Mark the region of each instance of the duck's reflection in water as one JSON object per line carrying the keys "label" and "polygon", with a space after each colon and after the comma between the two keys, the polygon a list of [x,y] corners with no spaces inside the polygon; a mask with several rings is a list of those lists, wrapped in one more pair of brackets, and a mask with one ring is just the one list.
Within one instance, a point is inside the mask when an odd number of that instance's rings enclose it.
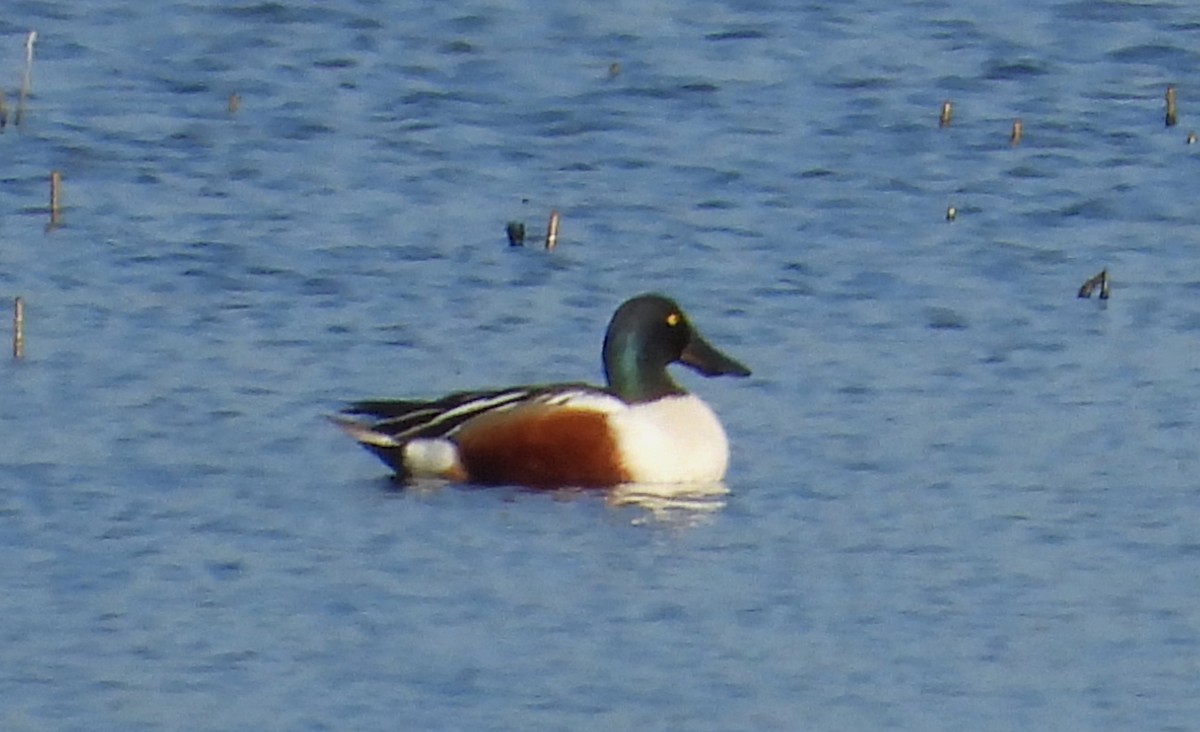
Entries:
{"label": "duck's reflection in water", "polygon": [[516,501],[531,495],[549,495],[559,502],[601,496],[610,508],[633,508],[642,510],[633,520],[634,524],[660,523],[681,526],[697,525],[710,520],[725,507],[730,491],[724,483],[693,483],[689,484],[667,483],[629,483],[606,489],[567,488],[550,490],[539,490],[516,487],[491,489],[436,480],[423,480],[409,481],[389,479],[386,484],[387,492],[412,497],[431,497],[448,488],[459,488],[470,491],[497,490],[504,492],[505,501]]}
{"label": "duck's reflection in water", "polygon": [[611,507],[639,507],[647,513],[633,523],[656,522],[687,526],[707,522],[725,507],[729,491],[725,483],[676,484],[634,483],[617,486],[607,491],[606,502]]}

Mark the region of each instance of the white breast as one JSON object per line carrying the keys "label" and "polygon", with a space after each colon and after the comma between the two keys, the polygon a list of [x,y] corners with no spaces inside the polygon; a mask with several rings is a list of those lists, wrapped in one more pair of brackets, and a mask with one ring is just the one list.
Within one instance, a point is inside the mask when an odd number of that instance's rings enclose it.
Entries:
{"label": "white breast", "polygon": [[715,414],[705,403],[693,395],[687,394],[635,405],[609,416],[626,467],[635,482],[683,483],[720,481],[724,476],[728,461],[728,445],[725,433]]}

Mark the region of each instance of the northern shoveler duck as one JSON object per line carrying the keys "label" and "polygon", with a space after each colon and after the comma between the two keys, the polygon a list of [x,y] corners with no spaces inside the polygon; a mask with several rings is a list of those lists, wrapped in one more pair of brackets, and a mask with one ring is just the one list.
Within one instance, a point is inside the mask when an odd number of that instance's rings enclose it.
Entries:
{"label": "northern shoveler duck", "polygon": [[751,370],[704,341],[675,301],[651,293],[628,300],[618,308],[607,329],[602,356],[608,388],[572,383],[453,393],[437,400],[374,400],[351,403],[334,421],[357,441],[394,469],[401,478],[434,478],[489,485],[507,484],[538,488],[575,487],[607,487],[627,483],[693,483],[721,481],[728,463],[728,440],[715,414],[704,402],[675,384],[665,367],[679,361],[706,376],[748,376]]}

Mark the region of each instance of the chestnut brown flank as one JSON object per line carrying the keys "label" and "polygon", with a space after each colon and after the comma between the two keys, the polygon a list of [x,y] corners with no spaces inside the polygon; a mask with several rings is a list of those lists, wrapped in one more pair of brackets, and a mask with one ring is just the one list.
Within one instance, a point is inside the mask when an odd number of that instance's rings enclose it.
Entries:
{"label": "chestnut brown flank", "polygon": [[569,486],[604,487],[630,481],[627,471],[621,466],[614,441],[604,415],[598,412],[532,405],[503,412],[492,413],[473,420],[456,435],[461,460],[472,482],[487,484],[512,484],[542,488]]}

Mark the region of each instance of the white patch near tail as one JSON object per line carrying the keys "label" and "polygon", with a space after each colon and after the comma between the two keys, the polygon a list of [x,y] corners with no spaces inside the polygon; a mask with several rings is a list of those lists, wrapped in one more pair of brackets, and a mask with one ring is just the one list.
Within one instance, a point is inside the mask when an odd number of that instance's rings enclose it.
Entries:
{"label": "white patch near tail", "polygon": [[466,474],[460,460],[457,446],[451,441],[444,439],[415,439],[406,444],[404,450],[404,463],[410,475],[417,478],[438,478],[459,479]]}

